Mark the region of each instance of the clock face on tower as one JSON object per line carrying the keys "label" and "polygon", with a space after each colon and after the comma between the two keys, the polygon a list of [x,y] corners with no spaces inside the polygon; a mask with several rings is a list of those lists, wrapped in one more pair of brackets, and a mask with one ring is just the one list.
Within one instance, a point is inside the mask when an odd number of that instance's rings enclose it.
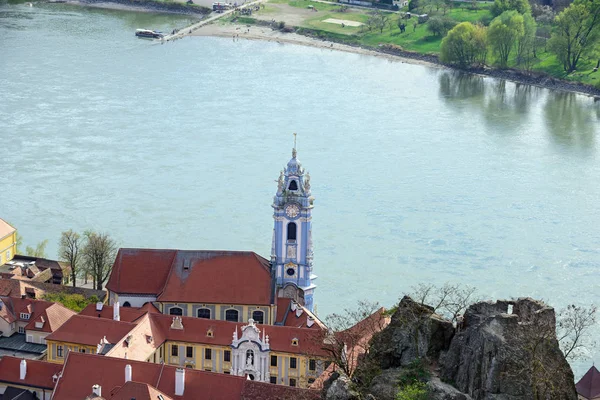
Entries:
{"label": "clock face on tower", "polygon": [[285,211],[286,215],[290,218],[294,218],[299,215],[300,211],[300,207],[296,204],[290,204],[285,207]]}

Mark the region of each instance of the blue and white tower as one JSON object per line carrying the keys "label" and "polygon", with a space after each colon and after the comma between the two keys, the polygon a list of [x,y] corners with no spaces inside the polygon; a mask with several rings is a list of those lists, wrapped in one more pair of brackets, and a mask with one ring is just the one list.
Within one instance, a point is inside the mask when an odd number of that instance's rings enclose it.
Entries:
{"label": "blue and white tower", "polygon": [[278,289],[278,297],[285,297],[292,298],[304,304],[309,310],[313,311],[313,297],[316,286],[314,282],[317,276],[313,275],[312,212],[314,199],[311,195],[310,176],[303,168],[297,157],[297,152],[294,144],[292,156],[285,169],[280,172],[277,192],[273,200],[274,215],[274,226],[271,257],[272,264],[275,268],[276,281]]}

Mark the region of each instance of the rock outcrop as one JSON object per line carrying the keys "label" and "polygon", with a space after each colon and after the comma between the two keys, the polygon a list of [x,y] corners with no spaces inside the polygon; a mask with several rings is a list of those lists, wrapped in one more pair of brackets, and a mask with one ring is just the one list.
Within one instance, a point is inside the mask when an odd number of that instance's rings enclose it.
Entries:
{"label": "rock outcrop", "polygon": [[431,307],[417,303],[406,295],[400,302],[398,307],[391,319],[390,324],[373,338],[371,345],[369,358],[378,362],[380,368],[384,369],[409,366],[415,359],[422,359],[437,360],[441,351],[447,349],[454,334],[453,324],[435,313]]}
{"label": "rock outcrop", "polygon": [[481,302],[470,306],[465,312],[463,321],[452,341],[448,351],[440,358],[441,374],[442,379],[451,382],[461,391],[468,394],[475,400],[490,399],[506,400],[545,399],[577,399],[572,371],[559,348],[555,333],[555,315],[553,309],[540,302],[527,298],[514,301]]}
{"label": "rock outcrop", "polygon": [[[407,376],[422,381],[427,380],[426,385],[429,399],[437,400],[577,400],[573,374],[559,347],[555,332],[556,323],[554,309],[529,297],[512,301],[480,302],[469,306],[456,329],[451,322],[435,314],[433,309],[404,296],[392,317],[389,325],[373,337],[369,354],[363,358],[353,378],[362,398],[374,398],[380,400],[394,400],[400,382],[406,382]],[[327,391],[327,399],[350,399],[360,395],[351,390],[348,378],[343,378],[336,387],[336,380]],[[415,375],[415,363],[426,369],[428,378]]]}

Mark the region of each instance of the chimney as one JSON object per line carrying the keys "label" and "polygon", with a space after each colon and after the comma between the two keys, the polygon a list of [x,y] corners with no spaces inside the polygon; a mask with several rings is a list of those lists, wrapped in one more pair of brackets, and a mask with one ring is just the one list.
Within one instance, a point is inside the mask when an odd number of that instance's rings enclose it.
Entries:
{"label": "chimney", "polygon": [[175,395],[177,396],[181,396],[184,394],[185,378],[185,369],[181,368],[177,368],[175,372]]}
{"label": "chimney", "polygon": [[101,386],[97,384],[94,384],[92,388],[92,393],[94,396],[101,397]]}
{"label": "chimney", "polygon": [[132,369],[131,365],[127,364],[125,368],[125,382],[130,382],[132,379]]}
{"label": "chimney", "polygon": [[120,321],[120,306],[119,302],[115,302],[113,306],[113,319],[116,321]]}
{"label": "chimney", "polygon": [[314,324],[314,320],[313,318],[309,316],[307,319],[307,327],[309,327],[309,328]]}
{"label": "chimney", "polygon": [[96,305],[96,311],[100,312],[101,310],[102,312],[103,307],[103,303],[101,302],[97,302]]}
{"label": "chimney", "polygon": [[20,380],[24,380],[26,376],[27,366],[26,360],[24,358],[20,363]]}

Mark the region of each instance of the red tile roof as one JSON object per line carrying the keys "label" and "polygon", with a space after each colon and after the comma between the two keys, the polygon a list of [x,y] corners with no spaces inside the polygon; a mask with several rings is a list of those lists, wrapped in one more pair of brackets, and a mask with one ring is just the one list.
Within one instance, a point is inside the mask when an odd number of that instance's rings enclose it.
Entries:
{"label": "red tile roof", "polygon": [[600,373],[595,366],[592,366],[581,379],[577,382],[576,387],[577,393],[587,399],[594,399],[600,396]]}
{"label": "red tile roof", "polygon": [[[296,311],[292,310],[292,299],[286,298],[277,298],[277,309],[276,324],[293,327],[314,329],[325,328],[325,325],[311,312],[306,308],[296,303],[295,305]],[[312,318],[313,323],[310,327],[308,326],[309,318]]]}
{"label": "red tile roof", "polygon": [[162,395],[163,400],[172,400],[172,398],[148,384],[139,382],[129,381],[115,391],[109,397],[105,395],[109,400],[129,400],[133,399],[138,400],[157,400],[159,395]]}
{"label": "red tile roof", "polygon": [[108,357],[70,352],[65,363],[62,377],[57,384],[52,400],[81,400],[90,393],[94,384],[101,385],[103,397],[110,399],[109,394],[117,387],[124,386],[125,370],[126,365],[132,365],[132,380],[150,385],[171,397],[182,400],[210,400],[214,399],[225,400],[238,400],[246,378],[191,369],[185,369],[185,387],[183,396],[175,396],[175,375],[176,367],[172,366]]}
{"label": "red tile roof", "polygon": [[98,345],[104,336],[110,344],[115,344],[128,334],[136,325],[132,323],[123,321],[116,321],[109,319],[80,315],[76,315],[72,317],[57,330],[45,338],[48,340],[94,346]]}
{"label": "red tile roof", "polygon": [[108,290],[117,293],[142,294],[158,294],[162,290],[174,260],[177,250],[145,249],[133,249],[121,248],[118,253],[114,263],[110,278],[106,286]]}
{"label": "red tile roof", "polygon": [[[60,304],[41,300],[37,300],[25,298],[26,299],[11,297],[0,297],[0,300],[4,305],[0,311],[0,317],[6,320],[10,323],[19,320],[23,322],[28,321],[24,329],[45,332],[52,332],[57,329],[68,320],[72,316],[77,314],[73,311],[68,309]],[[26,313],[30,314],[30,319],[21,319],[21,313]],[[41,328],[36,328],[36,322],[43,322]]]}
{"label": "red tile roof", "polygon": [[252,252],[208,251],[120,249],[107,285],[110,291],[122,294],[149,294],[158,296],[158,300],[165,302],[175,302],[237,304],[268,305],[272,304],[273,295],[269,261]]}
{"label": "red tile roof", "polygon": [[[147,313],[160,313],[160,311],[150,303],[140,307],[119,307],[120,321],[132,322],[135,321]],[[113,319],[113,312],[114,308],[113,306],[103,305],[101,312],[96,311],[96,304],[88,304],[78,315],[83,315],[103,318],[108,319]]]}
{"label": "red tile roof", "polygon": [[24,380],[20,380],[20,364],[22,359],[9,356],[5,356],[0,359],[0,382],[7,383],[11,383],[52,390],[55,385],[53,381],[53,377],[56,373],[57,377],[62,369],[62,365],[43,361],[31,360],[26,360],[27,365],[26,370],[26,375]]}
{"label": "red tile roof", "polygon": [[[70,352],[65,362],[62,376],[58,381],[52,400],[81,400],[91,393],[93,384],[101,385],[103,397],[110,400],[128,400],[132,397],[121,396],[121,394],[137,393],[136,399],[141,400],[147,399],[147,393],[157,392],[178,400],[266,400],[270,399],[285,400],[315,400],[320,398],[320,393],[316,391],[250,381],[242,377],[190,369],[185,369],[184,396],[175,396],[175,372],[177,368],[173,366],[108,357]],[[126,365],[132,365],[132,382],[124,383]]]}

